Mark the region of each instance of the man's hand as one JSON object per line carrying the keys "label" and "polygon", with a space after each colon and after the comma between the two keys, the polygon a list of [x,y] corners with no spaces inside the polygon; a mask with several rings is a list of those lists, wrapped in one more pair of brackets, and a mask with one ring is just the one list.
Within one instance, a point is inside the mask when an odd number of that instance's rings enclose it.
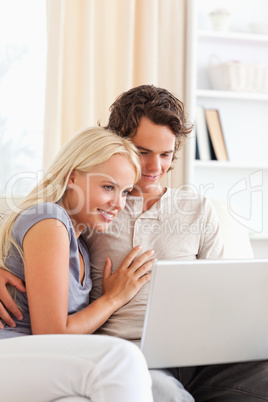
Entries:
{"label": "man's hand", "polygon": [[[15,287],[22,292],[26,292],[26,289],[24,285],[22,280],[18,278],[9,272],[5,270],[0,268],[0,317],[7,325],[11,327],[15,327],[16,325],[13,319],[9,315],[8,311],[12,313],[18,320],[22,320],[23,316],[21,312],[10,295],[7,289],[6,285],[9,284]],[[4,329],[4,327],[0,320],[0,329]]]}

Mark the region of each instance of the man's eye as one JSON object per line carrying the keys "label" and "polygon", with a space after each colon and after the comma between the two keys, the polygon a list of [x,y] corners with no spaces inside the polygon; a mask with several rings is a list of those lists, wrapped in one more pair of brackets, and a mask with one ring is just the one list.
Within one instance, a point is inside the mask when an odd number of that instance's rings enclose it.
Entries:
{"label": "man's eye", "polygon": [[170,153],[166,154],[168,153],[161,154],[162,157],[169,157],[172,155]]}
{"label": "man's eye", "polygon": [[145,155],[149,153],[145,151],[140,151],[141,156],[142,155]]}
{"label": "man's eye", "polygon": [[114,190],[112,189],[115,187],[108,185],[104,185],[106,186],[102,186],[108,191]]}

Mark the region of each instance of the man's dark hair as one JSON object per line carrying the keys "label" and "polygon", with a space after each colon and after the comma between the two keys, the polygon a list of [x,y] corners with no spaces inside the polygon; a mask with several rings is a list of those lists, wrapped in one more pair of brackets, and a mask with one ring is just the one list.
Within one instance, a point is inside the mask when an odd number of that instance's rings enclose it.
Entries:
{"label": "man's dark hair", "polygon": [[142,85],[129,90],[129,91],[122,93],[110,107],[110,115],[108,124],[105,128],[115,132],[123,137],[133,137],[136,133],[139,124],[142,117],[146,117],[151,120],[154,124],[168,126],[176,136],[174,156],[188,134],[192,131],[193,125],[187,119],[183,103],[167,90],[150,85]]}

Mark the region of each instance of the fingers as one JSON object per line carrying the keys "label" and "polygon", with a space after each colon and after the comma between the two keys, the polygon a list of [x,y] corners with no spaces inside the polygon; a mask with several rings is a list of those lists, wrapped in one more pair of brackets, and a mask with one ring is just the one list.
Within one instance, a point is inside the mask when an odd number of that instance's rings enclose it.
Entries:
{"label": "fingers", "polygon": [[136,270],[145,262],[155,253],[154,250],[150,250],[146,252],[141,255],[135,260],[135,259],[141,250],[143,246],[140,245],[136,247],[127,255],[120,267],[122,269],[128,269],[130,268],[135,271]]}
{"label": "fingers", "polygon": [[[14,321],[10,316],[5,308],[1,302],[0,303],[0,317],[4,323],[11,327],[15,327],[16,325]],[[3,329],[4,327],[2,323],[0,321],[0,329]]]}
{"label": "fingers", "polygon": [[138,268],[135,272],[138,278],[142,278],[145,275],[151,274],[151,272],[149,272],[152,268],[154,263],[157,259],[155,258],[148,261]]}
{"label": "fingers", "polygon": [[22,280],[15,276],[11,274],[10,273],[10,277],[8,279],[8,283],[15,287],[20,291],[22,292],[26,292],[26,289],[24,285]]}
{"label": "fingers", "polygon": [[21,312],[8,292],[6,288],[5,289],[5,293],[3,298],[3,293],[1,292],[2,297],[2,302],[0,302],[0,317],[8,326],[15,327],[16,325],[14,321],[11,317],[7,311],[11,312],[18,320],[22,320],[23,316]]}
{"label": "fingers", "polygon": [[103,280],[108,279],[112,272],[112,265],[111,261],[109,257],[107,257],[106,260],[104,268],[103,276]]}
{"label": "fingers", "polygon": [[[6,285],[9,284],[13,286],[22,292],[26,292],[26,289],[24,285],[22,280],[18,278],[6,270],[0,269],[1,273],[0,278],[0,299],[1,297],[0,306],[0,317],[8,326],[15,327],[16,325],[14,321],[11,317],[8,311],[14,315],[16,319],[20,320],[24,317],[21,312],[10,295],[7,289]],[[4,326],[0,325],[0,329]]]}
{"label": "fingers", "polygon": [[140,287],[141,287],[145,284],[150,281],[152,273],[153,272],[148,272],[148,273],[140,277],[139,282]]}
{"label": "fingers", "polygon": [[[6,285],[9,284],[15,287],[20,291],[22,292],[26,292],[26,289],[22,280],[14,275],[10,272],[0,267],[0,284],[1,288]],[[0,293],[2,296],[2,290]]]}
{"label": "fingers", "polygon": [[155,251],[154,250],[150,250],[144,253],[140,256],[133,262],[129,268],[130,269],[133,271],[135,271],[141,267],[141,266],[147,262],[149,262],[148,260],[154,255]]}
{"label": "fingers", "polygon": [[141,251],[142,247],[141,245],[137,246],[136,246],[127,256],[123,261],[121,265],[120,266],[121,269],[126,269],[131,265],[133,261],[139,253]]}

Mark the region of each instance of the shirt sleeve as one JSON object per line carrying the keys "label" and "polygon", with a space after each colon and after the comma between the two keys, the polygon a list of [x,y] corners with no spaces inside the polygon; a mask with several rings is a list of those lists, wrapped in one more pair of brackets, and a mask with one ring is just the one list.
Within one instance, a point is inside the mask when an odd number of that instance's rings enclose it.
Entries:
{"label": "shirt sleeve", "polygon": [[69,218],[65,210],[58,205],[53,203],[43,203],[34,206],[22,212],[16,220],[12,229],[12,234],[18,244],[22,247],[23,240],[25,236],[29,229],[39,222],[46,219],[56,219],[62,222],[65,226],[68,232],[70,238],[70,228],[71,223]]}
{"label": "shirt sleeve", "polygon": [[208,199],[205,199],[204,211],[203,234],[201,238],[200,245],[198,252],[197,259],[216,259],[223,258],[224,248],[220,227],[219,220],[213,205]]}

